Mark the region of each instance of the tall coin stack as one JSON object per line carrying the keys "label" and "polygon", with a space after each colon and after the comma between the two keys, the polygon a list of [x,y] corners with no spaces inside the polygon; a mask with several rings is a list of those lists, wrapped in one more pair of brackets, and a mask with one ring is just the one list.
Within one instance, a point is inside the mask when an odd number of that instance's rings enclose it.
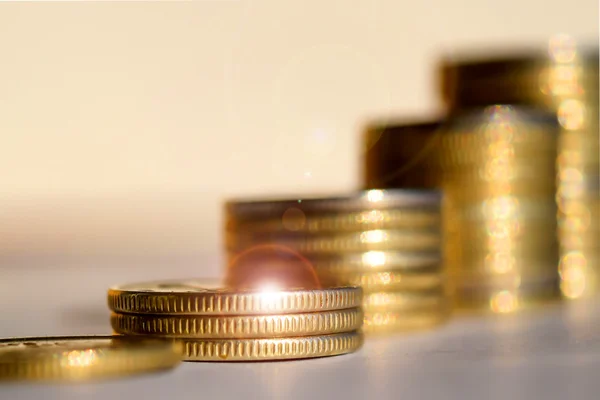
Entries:
{"label": "tall coin stack", "polygon": [[498,57],[493,59],[447,60],[442,67],[442,91],[447,104],[452,113],[466,109],[499,103],[527,105],[544,109],[556,114],[561,128],[558,144],[557,173],[557,191],[560,256],[559,270],[563,295],[568,298],[577,298],[591,296],[600,292],[600,183],[599,111],[598,48],[580,49],[569,36],[559,35],[550,39],[547,52]]}
{"label": "tall coin stack", "polygon": [[[445,260],[455,304],[459,309],[484,310],[500,313],[513,312],[528,304],[541,303],[556,298],[558,290],[556,227],[554,194],[555,188],[554,178],[557,136],[554,117],[545,113],[530,109],[520,109],[508,106],[493,106],[454,114],[448,121],[400,125],[373,124],[367,130],[365,140],[367,147],[365,185],[371,184],[404,187],[440,188],[444,190],[444,243]],[[387,156],[392,151],[395,157]]]}
{"label": "tall coin stack", "polygon": [[229,288],[217,281],[183,280],[143,283],[114,287],[108,291],[108,306],[112,310],[111,324],[116,334],[175,339],[183,343],[183,359],[189,361],[253,361],[310,358],[338,355],[355,351],[363,344],[361,329],[363,316],[361,311],[362,291],[357,287],[323,287],[316,289],[287,290],[269,286],[253,289]]}
{"label": "tall coin stack", "polygon": [[314,279],[315,282],[332,280],[340,283],[362,286],[364,293],[363,309],[365,318],[363,329],[367,332],[380,332],[401,331],[432,327],[444,321],[449,312],[441,252],[441,196],[438,191],[398,190],[371,190],[344,197],[277,200],[247,200],[231,201],[226,204],[226,222],[225,241],[229,262],[230,276],[240,277],[255,274],[295,282]]}
{"label": "tall coin stack", "polygon": [[506,106],[495,106],[455,116],[447,122],[446,129],[440,137],[438,161],[444,189],[448,200],[445,210],[446,255],[457,307],[468,309],[485,308],[497,313],[511,312],[529,305],[541,304],[559,297],[557,268],[558,260],[556,231],[555,178],[555,163],[557,138],[555,119],[550,115],[533,110]]}

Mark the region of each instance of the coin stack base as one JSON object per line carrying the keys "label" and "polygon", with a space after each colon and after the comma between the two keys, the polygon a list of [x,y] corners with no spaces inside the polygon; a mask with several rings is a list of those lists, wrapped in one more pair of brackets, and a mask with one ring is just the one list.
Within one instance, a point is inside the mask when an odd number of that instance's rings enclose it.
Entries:
{"label": "coin stack base", "polygon": [[[554,195],[554,165],[557,137],[557,129],[550,115],[533,109],[498,106],[462,114],[448,124],[448,130],[439,142],[445,152],[460,151],[451,147],[451,143],[462,138],[462,149],[472,152],[472,159],[457,160],[440,152],[442,182],[448,196],[445,215],[447,259],[451,276],[451,287],[458,309],[506,314],[549,302],[559,297],[557,268],[558,260]],[[528,156],[529,147],[547,147],[549,151],[539,151]],[[451,179],[447,173],[453,169],[464,171]],[[486,155],[479,160],[477,154]],[[479,172],[470,177],[473,171]]]}

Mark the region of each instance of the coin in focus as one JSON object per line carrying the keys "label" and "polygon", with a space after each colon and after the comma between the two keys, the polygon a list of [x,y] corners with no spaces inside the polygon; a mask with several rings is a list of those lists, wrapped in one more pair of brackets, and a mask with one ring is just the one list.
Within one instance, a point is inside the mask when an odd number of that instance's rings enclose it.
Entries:
{"label": "coin in focus", "polygon": [[222,339],[188,340],[184,341],[184,359],[188,361],[260,361],[302,359],[335,356],[349,353],[359,350],[363,343],[363,335],[361,331],[343,333],[327,335],[279,338],[245,339]]}

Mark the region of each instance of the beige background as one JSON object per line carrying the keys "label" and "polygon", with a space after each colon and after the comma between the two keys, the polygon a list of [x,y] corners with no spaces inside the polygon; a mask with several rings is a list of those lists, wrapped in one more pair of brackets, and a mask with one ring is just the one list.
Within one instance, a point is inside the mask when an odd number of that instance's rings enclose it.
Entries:
{"label": "beige background", "polygon": [[368,118],[395,115],[412,119],[440,112],[435,90],[434,68],[438,55],[459,49],[538,45],[542,48],[550,35],[566,32],[583,41],[598,43],[598,2],[594,0],[564,1],[531,0],[393,1],[303,1],[214,1],[146,3],[0,3],[0,256],[0,266],[16,256],[46,254],[130,256],[181,255],[209,257],[218,261],[205,267],[207,273],[218,271],[222,199],[234,195],[338,192],[355,188],[359,184],[360,128]]}

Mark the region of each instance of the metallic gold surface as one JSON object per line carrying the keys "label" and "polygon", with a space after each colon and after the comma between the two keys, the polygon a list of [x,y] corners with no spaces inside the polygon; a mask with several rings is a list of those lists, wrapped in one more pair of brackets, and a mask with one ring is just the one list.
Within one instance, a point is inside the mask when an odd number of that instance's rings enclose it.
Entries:
{"label": "metallic gold surface", "polygon": [[236,339],[249,338],[267,338],[322,335],[352,331],[360,329],[362,322],[362,311],[358,308],[344,310],[324,311],[298,314],[246,316],[170,316],[122,314],[112,313],[111,318],[111,325],[116,333],[132,335],[147,335],[176,338]]}
{"label": "metallic gold surface", "polygon": [[437,227],[441,222],[441,216],[439,210],[425,209],[410,209],[404,210],[400,209],[380,210],[375,209],[348,213],[323,215],[311,217],[307,217],[299,208],[288,209],[280,218],[269,218],[247,222],[238,220],[230,217],[226,222],[226,229],[230,231],[250,231],[255,233],[264,232],[297,232],[319,234],[334,232],[339,233],[347,231],[361,231],[379,229],[395,229],[402,228],[415,229]]}
{"label": "metallic gold surface", "polygon": [[579,98],[597,99],[593,94],[581,88],[598,90],[598,48],[580,49],[572,39],[565,36],[558,35],[551,38],[548,44],[548,50],[544,51],[516,54],[499,57],[470,57],[466,55],[443,60],[440,70],[441,76],[442,96],[451,110],[483,106],[496,103],[515,104],[534,104],[550,108],[555,108],[556,99],[575,94]]}
{"label": "metallic gold surface", "polygon": [[365,188],[384,188],[388,187],[421,188],[433,188],[437,186],[437,178],[432,174],[423,174],[425,166],[429,165],[439,138],[438,131],[442,126],[441,121],[427,121],[403,123],[391,120],[383,120],[370,123],[364,130],[364,170],[363,180]]}
{"label": "metallic gold surface", "polygon": [[413,252],[370,251],[359,253],[341,253],[331,258],[321,257],[310,260],[317,270],[335,273],[364,272],[384,272],[388,271],[407,272],[427,271],[437,267],[441,268],[442,258],[441,250],[427,252]]}
{"label": "metallic gold surface", "polygon": [[377,334],[384,334],[406,332],[415,331],[434,328],[446,322],[449,316],[447,309],[432,312],[428,311],[423,312],[419,311],[411,312],[399,311],[365,312],[365,319],[363,329],[366,335]]}
{"label": "metallic gold surface", "polygon": [[446,279],[440,268],[429,272],[408,273],[404,273],[392,271],[380,272],[360,272],[339,274],[339,279],[341,282],[362,287],[365,293],[377,291],[396,290],[422,290],[437,289],[444,286]]}
{"label": "metallic gold surface", "polygon": [[[295,201],[280,201],[230,202],[226,212],[225,246],[228,254],[228,274],[277,275],[284,279],[289,275],[303,278],[307,270],[313,271],[318,279],[362,287],[366,293],[376,292],[363,305],[383,312],[395,309],[410,311],[427,308],[435,314],[448,305],[448,300],[444,297],[446,281],[444,277],[442,253],[441,211],[442,199],[438,192],[426,190],[406,190],[384,191],[375,189],[361,193],[359,202],[353,197]],[[417,302],[414,297],[420,294],[426,297]],[[438,294],[435,299],[430,298],[435,290]],[[399,291],[406,296],[401,300]]]}
{"label": "metallic gold surface", "polygon": [[[494,105],[487,107],[456,111],[446,122],[433,126],[417,135],[407,135],[403,127],[391,127],[400,135],[395,141],[400,145],[422,150],[414,153],[420,158],[418,163],[411,162],[410,151],[398,157],[381,155],[387,164],[379,169],[389,173],[395,167],[402,170],[406,164],[412,165],[414,178],[409,181],[405,178],[389,182],[423,188],[442,188],[444,192],[443,214],[444,245],[444,260],[449,281],[454,288],[466,284],[481,288],[496,285],[512,287],[525,284],[530,280],[548,279],[548,285],[557,285],[558,248],[556,218],[557,206],[554,198],[556,190],[555,169],[559,129],[554,114],[533,108]],[[460,297],[464,292],[453,290],[453,295]],[[382,154],[388,151],[384,146],[378,146]],[[376,163],[372,154],[367,162]],[[393,154],[403,151],[388,149]],[[379,181],[371,175],[370,180]]]}
{"label": "metallic gold surface", "polygon": [[469,204],[461,204],[449,198],[448,203],[453,206],[454,213],[444,218],[451,222],[456,222],[456,220],[463,222],[472,222],[495,223],[495,221],[523,221],[525,222],[543,220],[550,221],[554,219],[557,207],[556,202],[553,198],[547,198],[547,192],[545,197],[540,199],[527,197],[522,198],[511,195],[499,196],[492,196],[482,202],[476,201]]}
{"label": "metallic gold surface", "polygon": [[400,251],[416,251],[437,250],[441,244],[441,236],[439,232],[395,230],[369,230],[371,231],[355,232],[327,236],[301,237],[295,238],[283,237],[276,235],[253,236],[240,233],[235,235],[229,234],[225,238],[227,249],[233,251],[245,249],[260,244],[274,244],[296,250],[305,255],[316,254],[325,254],[349,252],[383,251],[387,250]]}
{"label": "metallic gold surface", "polygon": [[[600,213],[592,211],[600,198],[600,145],[598,140],[599,126],[599,62],[597,45],[592,48],[581,48],[571,36],[555,35],[549,39],[547,51],[486,59],[480,57],[469,59],[446,59],[441,68],[443,96],[452,112],[470,108],[498,103],[531,105],[554,113],[560,127],[560,135],[557,142],[557,200],[560,208],[558,217],[561,259],[576,251],[585,259],[596,259],[600,248],[600,241],[597,233],[600,229]],[[563,281],[563,295],[569,299],[590,296],[598,292],[595,276],[600,272],[600,265],[592,262],[584,272],[578,269],[576,283]],[[563,212],[565,203],[574,203],[578,212]],[[539,140],[540,149],[548,144]],[[575,276],[568,274],[569,280]],[[589,279],[583,274],[590,274]]]}
{"label": "metallic gold surface", "polygon": [[488,312],[498,314],[507,314],[551,304],[556,303],[560,298],[560,289],[557,283],[553,285],[549,284],[534,290],[523,287],[513,288],[509,287],[502,289],[491,290],[463,289],[457,289],[457,294],[455,298],[457,309],[468,312]]}
{"label": "metallic gold surface", "polygon": [[558,287],[559,275],[556,271],[551,270],[544,273],[532,273],[528,271],[522,272],[516,271],[503,274],[493,274],[485,273],[479,274],[469,273],[465,273],[452,277],[452,287],[458,290],[472,291],[476,293],[488,291],[495,291],[507,289],[513,290],[525,287],[529,292],[550,290],[550,292],[555,292],[555,288]]}
{"label": "metallic gold surface", "polygon": [[323,198],[311,197],[292,199],[269,200],[263,199],[239,199],[228,201],[225,206],[225,211],[227,215],[240,221],[247,220],[279,219],[283,217],[285,213],[291,210],[298,210],[307,216],[318,214],[337,213],[349,213],[368,210],[401,209],[409,209],[413,208],[439,210],[439,205],[441,198],[441,193],[429,190],[374,190],[360,191],[349,195],[338,197],[327,197]]}
{"label": "metallic gold surface", "polygon": [[[323,255],[319,254],[309,255],[300,260],[295,254],[289,255],[275,250],[271,252],[265,251],[252,261],[257,265],[266,261],[270,258],[286,264],[291,268],[300,263],[304,263],[318,271],[334,274],[341,274],[353,272],[384,272],[388,271],[407,272],[431,271],[432,269],[441,268],[442,260],[441,250],[421,252],[378,251],[356,252],[342,252]],[[228,258],[233,261],[236,257],[236,253],[229,253]]]}
{"label": "metallic gold surface", "polygon": [[443,308],[447,306],[449,300],[445,291],[441,289],[436,290],[422,291],[391,291],[371,292],[365,294],[362,307],[365,313],[377,311],[400,311],[423,310],[431,310]]}
{"label": "metallic gold surface", "polygon": [[466,279],[470,276],[485,281],[486,278],[493,279],[503,276],[517,276],[527,279],[531,277],[548,276],[558,276],[557,272],[555,268],[556,260],[556,253],[551,253],[546,256],[539,256],[539,250],[528,256],[509,251],[501,252],[491,252],[479,254],[463,255],[450,254],[447,258],[449,263],[457,263],[459,259],[463,263],[457,268],[447,270],[449,275],[457,274],[456,278]]}
{"label": "metallic gold surface", "polygon": [[190,340],[184,341],[184,359],[188,361],[260,361],[300,359],[333,356],[350,353],[358,350],[363,345],[363,334],[359,331],[319,336],[296,337],[291,338],[255,339],[224,339]]}
{"label": "metallic gold surface", "polygon": [[283,314],[335,310],[359,307],[362,299],[362,290],[357,287],[326,287],[322,289],[314,289],[280,290],[273,287],[266,287],[262,290],[237,290],[225,287],[222,282],[214,280],[191,280],[163,281],[118,286],[108,290],[108,304],[110,309],[116,312],[142,314],[180,314],[203,315],[238,315]]}
{"label": "metallic gold surface", "polygon": [[592,250],[577,250],[565,251],[561,257],[559,268],[559,272],[561,280],[560,284],[561,290],[564,296],[569,299],[574,299],[594,296],[600,292],[600,255],[598,249]]}
{"label": "metallic gold surface", "polygon": [[117,336],[75,336],[71,337],[40,337],[0,339],[0,380],[78,381],[121,377],[175,367],[181,360],[182,345],[178,343],[154,339],[145,339]]}

